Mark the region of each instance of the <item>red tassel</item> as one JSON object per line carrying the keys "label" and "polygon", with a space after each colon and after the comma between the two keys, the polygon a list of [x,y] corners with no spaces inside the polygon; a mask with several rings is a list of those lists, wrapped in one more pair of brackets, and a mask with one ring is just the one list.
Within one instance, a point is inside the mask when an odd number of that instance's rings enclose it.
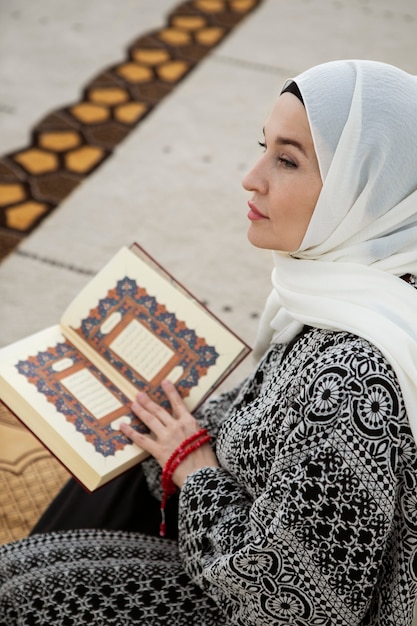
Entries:
{"label": "red tassel", "polygon": [[161,537],[165,537],[166,535],[166,527],[165,516],[165,512],[164,508],[161,508],[161,520],[159,534]]}
{"label": "red tassel", "polygon": [[168,496],[176,492],[176,487],[172,480],[172,476],[175,470],[182,461],[190,454],[205,444],[209,442],[211,438],[206,429],[202,429],[186,439],[172,454],[165,465],[162,471],[161,482],[163,493],[162,501],[160,507],[161,512],[160,537],[166,537],[165,508]]}

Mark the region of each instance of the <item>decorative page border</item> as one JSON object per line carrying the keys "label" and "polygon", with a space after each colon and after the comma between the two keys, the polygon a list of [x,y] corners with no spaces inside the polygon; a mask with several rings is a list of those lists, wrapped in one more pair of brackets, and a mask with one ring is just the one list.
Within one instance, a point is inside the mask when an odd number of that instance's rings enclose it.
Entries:
{"label": "decorative page border", "polygon": [[[150,382],[134,370],[111,349],[110,344],[129,322],[136,319],[175,354],[175,365],[183,370],[181,377],[175,382],[178,391],[183,398],[189,395],[191,388],[197,385],[200,378],[207,373],[208,369],[216,364],[219,355],[214,346],[208,345],[204,338],[200,337],[173,313],[169,311],[133,279],[126,277],[118,281],[116,287],[108,291],[107,296],[100,300],[98,304],[81,323],[79,328],[74,329],[80,337],[108,362],[117,371],[140,391],[145,391],[158,403],[168,408],[169,406],[160,384],[166,374],[165,370]],[[103,332],[103,325],[114,314],[120,316],[120,321],[110,333]]]}
{"label": "decorative page border", "polygon": [[[169,371],[163,370],[150,381],[145,379],[117,355],[111,348],[111,343],[130,321],[137,320],[172,351],[173,355],[169,362],[169,369],[176,368],[183,373],[175,383],[182,398],[188,396],[190,391],[216,362],[219,356],[214,346],[209,345],[173,313],[169,311],[133,279],[124,276],[98,303],[75,331],[120,374],[140,391],[145,391],[158,403],[169,410],[169,403],[161,386],[162,380]],[[93,447],[95,451],[104,457],[113,456],[132,442],[111,425],[116,420],[127,417],[133,427],[144,432],[144,427],[130,409],[130,400],[78,350],[69,341],[65,340],[17,363],[16,368],[55,408]],[[98,380],[120,403],[120,407],[99,419],[70,392],[63,382],[65,378],[85,369]],[[106,321],[115,313],[120,321],[108,332],[102,332]],[[58,367],[60,363],[66,364],[63,368]]]}
{"label": "decorative page border", "polygon": [[[69,342],[65,341],[15,364],[17,371],[36,387],[37,391],[44,396],[69,423],[94,447],[95,451],[105,457],[113,456],[118,451],[124,449],[127,445],[131,445],[131,441],[119,431],[114,429],[111,424],[116,419],[126,415],[131,421],[131,426],[137,430],[144,432],[144,427],[138,419],[131,411],[129,399],[123,394]],[[122,406],[119,410],[108,415],[99,420],[69,392],[62,382],[63,377],[86,368],[111,393],[115,396]],[[72,362],[72,368],[59,372],[53,367],[60,361],[65,359]],[[59,429],[58,416],[57,417],[57,430]]]}

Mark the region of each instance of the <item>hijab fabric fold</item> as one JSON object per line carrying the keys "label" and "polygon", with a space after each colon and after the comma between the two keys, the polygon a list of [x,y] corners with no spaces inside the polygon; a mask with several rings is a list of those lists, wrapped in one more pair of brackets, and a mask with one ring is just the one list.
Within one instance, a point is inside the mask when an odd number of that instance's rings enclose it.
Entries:
{"label": "hijab fabric fold", "polygon": [[395,370],[401,386],[413,435],[417,441],[417,290],[399,277],[405,274],[417,275],[417,78],[395,67],[379,62],[351,60],[324,63],[293,78],[301,93],[309,121],[323,183],[323,187],[302,244],[293,254],[273,252],[272,289],[261,320],[256,349],[259,355],[272,341],[286,344],[306,325],[338,331],[347,331],[364,338],[380,349]]}

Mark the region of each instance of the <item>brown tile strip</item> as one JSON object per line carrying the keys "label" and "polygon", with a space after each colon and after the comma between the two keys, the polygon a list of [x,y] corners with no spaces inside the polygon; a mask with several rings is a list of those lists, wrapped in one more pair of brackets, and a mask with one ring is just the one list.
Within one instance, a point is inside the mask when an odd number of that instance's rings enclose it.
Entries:
{"label": "brown tile strip", "polygon": [[128,48],[126,58],[101,72],[84,89],[80,101],[50,113],[33,128],[30,146],[0,157],[0,259],[4,258],[25,236],[35,229],[48,214],[83,180],[109,156],[113,150],[146,115],[216,46],[227,36],[240,21],[261,4],[262,0],[191,0],[180,4],[168,15],[166,25],[140,37]]}

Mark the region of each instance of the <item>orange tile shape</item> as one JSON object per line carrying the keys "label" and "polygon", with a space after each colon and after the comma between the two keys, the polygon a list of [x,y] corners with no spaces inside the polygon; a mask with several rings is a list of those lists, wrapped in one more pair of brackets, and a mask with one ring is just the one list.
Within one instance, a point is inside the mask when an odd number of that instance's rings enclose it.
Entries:
{"label": "orange tile shape", "polygon": [[197,42],[203,45],[212,46],[219,42],[219,40],[223,37],[225,33],[225,29],[218,27],[209,27],[201,30],[196,33],[196,38]]}
{"label": "orange tile shape", "polygon": [[253,8],[254,8],[256,1],[257,0],[232,0],[231,5],[231,7],[234,11],[239,12],[247,12]]}
{"label": "orange tile shape", "polygon": [[159,31],[159,38],[166,43],[170,45],[177,46],[186,45],[192,42],[192,38],[189,33],[180,29],[171,28],[167,28]]}
{"label": "orange tile shape", "polygon": [[47,149],[58,152],[67,150],[78,146],[82,140],[78,132],[74,131],[57,131],[55,132],[48,132],[42,133],[39,137],[38,142],[41,147]]}
{"label": "orange tile shape", "polygon": [[147,67],[134,62],[130,62],[119,66],[117,69],[117,73],[129,82],[134,83],[138,83],[150,81],[153,77],[152,70]]}
{"label": "orange tile shape", "polygon": [[193,31],[197,30],[206,26],[206,20],[201,16],[175,16],[172,21],[174,28],[179,28],[184,30]]}
{"label": "orange tile shape", "polygon": [[0,206],[6,206],[10,204],[18,202],[24,199],[26,195],[23,185],[16,183],[0,183]]}
{"label": "orange tile shape", "polygon": [[133,124],[137,122],[143,115],[147,110],[148,106],[143,103],[125,103],[127,104],[122,104],[116,107],[115,112],[115,116],[117,120],[123,123],[128,124]]}
{"label": "orange tile shape", "polygon": [[108,105],[116,105],[129,100],[129,94],[125,89],[112,87],[113,88],[98,88],[92,89],[89,93],[89,100],[92,102]]}
{"label": "orange tile shape", "polygon": [[35,223],[38,218],[46,212],[48,208],[46,204],[33,201],[29,201],[24,203],[10,207],[5,211],[6,215],[6,222],[8,227],[17,230],[26,231]]}
{"label": "orange tile shape", "polygon": [[58,168],[58,157],[54,154],[41,149],[33,148],[13,155],[13,159],[27,170],[31,174],[42,174],[53,171]]}
{"label": "orange tile shape", "polygon": [[87,124],[90,124],[102,122],[106,120],[110,117],[110,113],[108,109],[101,105],[85,102],[73,106],[70,109],[71,114],[80,121]]}
{"label": "orange tile shape", "polygon": [[98,147],[90,146],[84,146],[80,148],[69,152],[65,157],[66,166],[70,171],[83,174],[88,172],[95,167],[100,160],[104,157],[104,151]]}
{"label": "orange tile shape", "polygon": [[204,12],[209,13],[215,13],[223,11],[227,8],[226,3],[222,0],[197,0],[195,3],[196,7]]}
{"label": "orange tile shape", "polygon": [[173,61],[162,65],[157,68],[157,73],[161,79],[170,82],[175,82],[179,80],[186,72],[189,68],[189,64],[183,61]]}
{"label": "orange tile shape", "polygon": [[138,48],[131,51],[133,60],[139,63],[142,63],[146,65],[153,66],[157,65],[170,59],[170,56],[167,50],[161,49],[150,49]]}

